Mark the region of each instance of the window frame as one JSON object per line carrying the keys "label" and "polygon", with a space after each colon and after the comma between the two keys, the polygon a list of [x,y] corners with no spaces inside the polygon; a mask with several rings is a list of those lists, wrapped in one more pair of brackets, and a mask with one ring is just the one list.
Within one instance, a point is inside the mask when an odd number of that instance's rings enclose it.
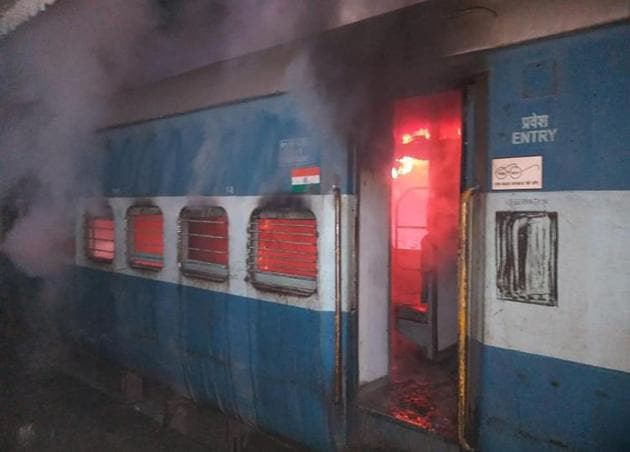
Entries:
{"label": "window frame", "polygon": [[[307,209],[273,208],[256,209],[251,215],[248,223],[247,252],[247,272],[249,280],[257,289],[278,293],[302,296],[310,296],[317,293],[319,280],[319,235],[317,218],[313,212]],[[295,276],[266,271],[257,270],[258,242],[256,238],[255,240],[257,220],[267,218],[271,219],[304,220],[314,220],[315,256],[315,274],[313,278],[301,276]]]}
{"label": "window frame", "polygon": [[[178,219],[178,266],[181,273],[189,277],[203,279],[218,282],[225,282],[229,277],[229,248],[230,244],[229,223],[229,217],[225,208],[218,206],[185,206],[180,212]],[[224,265],[217,263],[196,261],[187,257],[189,250],[188,243],[189,235],[188,231],[189,223],[191,218],[218,218],[224,216],[226,231],[225,239],[226,245],[226,264]],[[220,251],[213,251],[219,254]]]}
{"label": "window frame", "polygon": [[[164,256],[165,246],[164,223],[164,215],[160,207],[155,205],[132,205],[127,209],[126,216],[126,248],[128,265],[132,268],[139,270],[144,270],[154,272],[159,272],[164,268],[165,262]],[[158,214],[162,217],[162,253],[160,257],[160,267],[134,262],[134,255],[139,255],[134,251],[135,243],[133,238],[134,234],[134,228],[132,220],[133,216],[152,215]],[[150,258],[146,260],[152,260]]]}
{"label": "window frame", "polygon": [[[106,205],[102,208],[105,213],[93,215],[88,211],[84,213],[84,256],[90,261],[99,264],[111,264],[114,262],[116,255],[116,219],[113,210],[110,205]],[[95,220],[111,220],[112,224],[112,230],[113,237],[111,241],[112,245],[112,257],[110,258],[97,257],[92,253],[96,250],[90,246],[90,240],[97,240],[91,237],[92,226],[90,226],[90,222]]]}

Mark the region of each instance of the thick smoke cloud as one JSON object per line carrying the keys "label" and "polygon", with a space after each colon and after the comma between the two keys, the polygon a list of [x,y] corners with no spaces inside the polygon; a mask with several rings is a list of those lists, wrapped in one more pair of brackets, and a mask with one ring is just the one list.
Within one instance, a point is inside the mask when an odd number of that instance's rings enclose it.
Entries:
{"label": "thick smoke cloud", "polygon": [[[0,303],[22,301],[25,320],[45,339],[43,347],[36,347],[28,353],[30,361],[40,366],[56,360],[47,342],[54,341],[56,329],[52,314],[63,304],[66,279],[63,269],[74,257],[74,234],[80,205],[88,195],[95,199],[101,191],[97,151],[100,145],[97,131],[109,117],[108,98],[121,89],[161,79],[226,59],[296,39],[306,38],[316,32],[365,17],[370,12],[384,11],[415,2],[410,0],[59,0],[56,4],[0,41],[0,266]],[[299,103],[307,122],[328,140],[338,140],[357,131],[372,130],[370,124],[360,122],[361,111],[371,107],[365,101],[379,97],[378,71],[364,72],[364,55],[355,51],[375,37],[364,36],[358,46],[305,44],[304,51],[286,72],[287,85]],[[217,132],[211,125],[194,167],[207,168],[215,157]],[[192,197],[200,191],[200,175],[190,183]],[[6,256],[19,271],[5,265]],[[379,55],[372,46],[367,54]],[[368,114],[376,121],[379,114]]]}
{"label": "thick smoke cloud", "polygon": [[328,11],[325,1],[313,11],[312,2],[277,0],[241,0],[226,2],[203,0],[63,0],[0,41],[0,200],[5,206],[1,220],[4,236],[1,248],[22,269],[31,275],[44,276],[58,271],[65,255],[69,256],[75,219],[74,210],[80,198],[90,193],[98,193],[98,162],[94,162],[96,143],[95,130],[102,125],[107,113],[107,97],[123,86],[161,78],[240,53],[281,42],[321,25],[317,11]]}
{"label": "thick smoke cloud", "polygon": [[63,309],[67,284],[66,264],[72,261],[77,208],[85,195],[99,193],[99,166],[95,156],[99,141],[95,132],[108,112],[106,98],[122,86],[142,78],[137,56],[140,48],[159,22],[154,9],[143,1],[109,0],[63,0],[0,41],[0,315],[12,325],[29,333],[30,337],[20,342],[19,357],[30,368],[46,368],[63,356],[63,347],[59,347],[55,315]]}
{"label": "thick smoke cloud", "polygon": [[413,4],[422,0],[207,0],[155,0],[159,8],[160,31],[145,48],[145,65],[148,77],[154,79],[161,78],[204,66],[216,61],[228,59],[274,46],[279,44],[306,38],[320,32]]}
{"label": "thick smoke cloud", "polygon": [[[46,276],[58,271],[66,256],[71,259],[76,207],[85,195],[99,193],[97,153],[90,151],[98,147],[95,130],[102,125],[107,114],[107,97],[123,87],[159,79],[217,61],[284,42],[363,17],[370,11],[387,10],[413,3],[409,0],[306,1],[302,0],[63,0],[0,41],[0,202],[3,206],[0,218],[4,235],[0,248],[22,269],[32,276]],[[350,94],[345,86],[343,108],[329,100],[339,98],[338,93],[317,86],[320,80],[345,70],[340,63],[352,66],[351,52],[336,54],[308,47],[306,53],[296,60],[287,73],[288,85],[301,102],[307,118],[320,129],[334,135],[336,127],[351,128],[348,118],[356,117],[356,99],[366,99],[360,94],[371,88],[368,76],[355,77]],[[202,152],[201,157],[212,156],[212,152]]]}
{"label": "thick smoke cloud", "polygon": [[0,42],[0,195],[4,205],[15,204],[14,212],[4,212],[18,216],[13,225],[11,215],[5,215],[2,219],[6,234],[1,248],[20,268],[32,275],[44,276],[57,271],[72,241],[75,208],[80,196],[90,191],[97,191],[94,165],[84,165],[93,159],[89,150],[95,146],[94,130],[98,127],[106,108],[105,98],[133,77],[136,49],[156,22],[153,12],[144,2],[76,0],[60,2]]}

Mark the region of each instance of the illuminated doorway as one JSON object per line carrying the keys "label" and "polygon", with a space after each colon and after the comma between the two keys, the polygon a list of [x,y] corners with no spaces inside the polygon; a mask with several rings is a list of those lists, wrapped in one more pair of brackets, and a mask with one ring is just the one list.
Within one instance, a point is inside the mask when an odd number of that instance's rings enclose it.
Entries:
{"label": "illuminated doorway", "polygon": [[396,419],[453,439],[457,430],[457,287],[457,264],[462,138],[461,92],[453,91],[433,95],[403,99],[395,103],[393,132],[394,146],[391,173],[390,212],[390,246],[389,373],[388,384],[372,395],[371,402]]}

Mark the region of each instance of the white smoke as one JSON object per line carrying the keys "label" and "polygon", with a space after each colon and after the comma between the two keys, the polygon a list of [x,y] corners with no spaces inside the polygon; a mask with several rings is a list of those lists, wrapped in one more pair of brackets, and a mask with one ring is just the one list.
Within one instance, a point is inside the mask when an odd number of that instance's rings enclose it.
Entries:
{"label": "white smoke", "polygon": [[[18,266],[31,275],[44,276],[57,270],[65,255],[70,254],[77,201],[88,191],[97,192],[97,166],[85,164],[94,159],[96,142],[95,133],[106,111],[106,98],[134,75],[134,61],[138,45],[156,25],[154,11],[143,1],[110,0],[106,2],[94,0],[74,0],[59,2],[0,42],[0,160],[0,199],[6,202],[20,202],[24,207],[17,221],[6,235],[2,248]],[[25,192],[15,187],[30,187],[29,199],[23,199]],[[86,178],[85,170],[93,171]]]}
{"label": "white smoke", "polygon": [[[87,194],[94,196],[99,193],[96,132],[107,115],[107,98],[122,87],[162,78],[213,62],[299,38],[346,22],[360,19],[374,12],[390,10],[413,2],[409,0],[355,0],[349,1],[263,0],[65,0],[57,3],[0,42],[0,204],[9,198],[25,207],[0,247],[19,266],[32,275],[45,275],[58,269],[64,255],[72,255],[71,246],[78,200]],[[323,93],[318,86],[322,73],[340,71],[341,64],[333,58],[321,65],[308,50],[291,67],[287,74],[288,83],[310,123],[334,137],[335,128],[350,126],[344,122],[352,116],[364,85],[355,82],[344,94],[344,121],[339,123],[340,105],[330,102],[337,96]],[[198,158],[208,160],[214,156],[211,142]]]}

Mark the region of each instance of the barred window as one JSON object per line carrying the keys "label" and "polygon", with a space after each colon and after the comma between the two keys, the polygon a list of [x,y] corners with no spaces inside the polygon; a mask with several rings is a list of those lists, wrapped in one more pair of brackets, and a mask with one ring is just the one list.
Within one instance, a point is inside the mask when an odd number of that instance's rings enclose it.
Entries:
{"label": "barred window", "polygon": [[110,263],[113,261],[115,250],[115,226],[113,214],[110,208],[106,208],[103,213],[96,215],[87,214],[85,217],[85,244],[86,254],[89,259],[97,262]]}
{"label": "barred window", "polygon": [[260,210],[253,213],[249,228],[248,259],[248,267],[250,279],[255,286],[276,291],[294,293],[300,295],[309,295],[315,292],[317,287],[318,256],[317,243],[317,226],[315,216],[309,211],[275,210]]}
{"label": "barred window", "polygon": [[163,229],[163,216],[161,211],[158,207],[152,206],[147,207],[135,206],[129,208],[127,216],[127,237],[128,257],[129,263],[132,267],[158,271],[163,267],[163,250],[164,246]]}
{"label": "barred window", "polygon": [[184,208],[180,214],[179,223],[180,238],[179,243],[179,263],[183,274],[219,281],[227,280],[228,272],[228,218],[224,209],[219,207],[206,207],[204,208]]}

